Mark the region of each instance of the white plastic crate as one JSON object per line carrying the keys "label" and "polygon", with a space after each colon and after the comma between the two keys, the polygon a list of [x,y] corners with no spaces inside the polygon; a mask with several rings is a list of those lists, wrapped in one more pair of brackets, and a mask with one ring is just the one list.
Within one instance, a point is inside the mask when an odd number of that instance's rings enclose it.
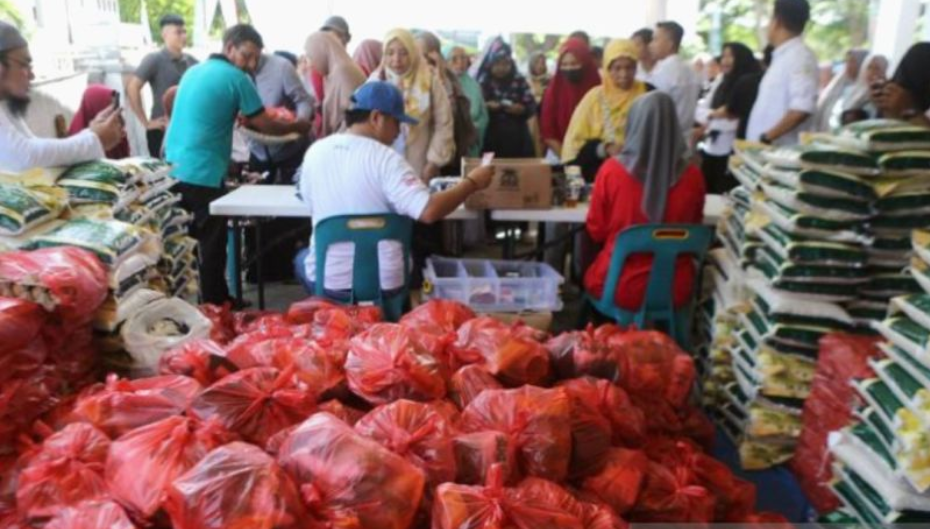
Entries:
{"label": "white plastic crate", "polygon": [[427,282],[424,286],[424,298],[429,299],[443,299],[461,302],[477,312],[561,311],[563,305],[559,293],[559,287],[564,281],[563,277],[545,263],[515,261],[499,261],[472,259],[456,259],[434,257],[427,259],[424,277]]}

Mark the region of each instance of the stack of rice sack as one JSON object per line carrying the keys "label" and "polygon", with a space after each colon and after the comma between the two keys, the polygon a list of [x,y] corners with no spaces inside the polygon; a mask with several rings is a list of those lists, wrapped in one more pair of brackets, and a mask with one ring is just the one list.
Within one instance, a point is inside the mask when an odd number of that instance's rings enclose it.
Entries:
{"label": "stack of rice sack", "polygon": [[18,488],[0,488],[0,526],[59,527],[75,518],[98,518],[97,527],[261,527],[282,529],[337,527],[374,529],[518,527],[625,528],[629,523],[784,522],[780,517],[754,513],[755,488],[706,455],[703,447],[713,442],[713,427],[689,401],[695,371],[691,359],[666,335],[607,326],[553,337],[521,325],[508,326],[475,315],[466,306],[431,301],[396,324],[379,323],[377,311],[308,300],[284,314],[253,313],[225,316],[209,311],[223,326],[224,345],[208,340],[189,343],[160,357],[159,376],[130,380],[109,376],[104,383],[90,385],[43,417],[46,424],[0,463],[0,483],[18,483]]}
{"label": "stack of rice sack", "polygon": [[830,143],[839,146],[847,153],[848,165],[854,167],[849,171],[856,174],[874,190],[872,201],[872,215],[866,226],[869,282],[862,286],[859,299],[849,304],[847,308],[852,316],[863,323],[882,319],[887,311],[889,300],[894,297],[919,292],[914,279],[903,270],[910,264],[912,230],[930,226],[930,130],[887,120],[873,120],[850,125],[841,130],[839,134],[823,138]]}

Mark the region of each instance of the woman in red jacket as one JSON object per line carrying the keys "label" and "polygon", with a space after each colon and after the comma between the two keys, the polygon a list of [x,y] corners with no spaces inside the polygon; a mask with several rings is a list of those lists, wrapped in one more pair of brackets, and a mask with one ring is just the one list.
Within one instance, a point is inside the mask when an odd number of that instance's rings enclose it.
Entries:
{"label": "woman in red jacket", "polygon": [[[605,162],[597,174],[586,224],[587,231],[595,242],[605,245],[585,275],[584,285],[587,292],[599,299],[602,295],[617,235],[631,226],[650,223],[679,223],[698,224],[702,222],[706,191],[704,178],[699,168],[688,161],[688,155],[672,98],[661,92],[652,92],[640,97],[633,105],[629,113],[625,145],[620,155]],[[615,295],[616,305],[627,310],[636,310],[643,304],[653,257],[647,255],[633,255],[626,261]],[[675,306],[684,305],[689,299],[695,276],[694,265],[684,255],[677,264],[674,282]]]}

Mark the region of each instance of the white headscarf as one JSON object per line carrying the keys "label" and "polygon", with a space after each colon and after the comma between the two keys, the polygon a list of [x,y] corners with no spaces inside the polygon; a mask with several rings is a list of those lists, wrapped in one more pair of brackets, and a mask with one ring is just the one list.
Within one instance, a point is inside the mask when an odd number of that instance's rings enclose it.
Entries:
{"label": "white headscarf", "polygon": [[871,87],[870,87],[867,79],[869,66],[875,61],[880,61],[883,66],[883,71],[887,78],[887,72],[889,65],[889,61],[884,55],[878,54],[870,54],[861,64],[860,71],[854,86],[848,94],[843,103],[843,111],[862,109],[870,100]]}

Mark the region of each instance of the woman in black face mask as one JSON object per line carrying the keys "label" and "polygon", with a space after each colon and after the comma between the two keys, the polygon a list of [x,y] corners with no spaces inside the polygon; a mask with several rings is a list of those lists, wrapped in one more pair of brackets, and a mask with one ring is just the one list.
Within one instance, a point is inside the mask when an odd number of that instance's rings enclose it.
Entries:
{"label": "woman in black face mask", "polygon": [[588,91],[601,83],[600,75],[588,45],[578,38],[569,38],[560,50],[557,73],[547,89],[541,107],[541,133],[544,144],[557,158],[561,158],[562,145],[575,109]]}

